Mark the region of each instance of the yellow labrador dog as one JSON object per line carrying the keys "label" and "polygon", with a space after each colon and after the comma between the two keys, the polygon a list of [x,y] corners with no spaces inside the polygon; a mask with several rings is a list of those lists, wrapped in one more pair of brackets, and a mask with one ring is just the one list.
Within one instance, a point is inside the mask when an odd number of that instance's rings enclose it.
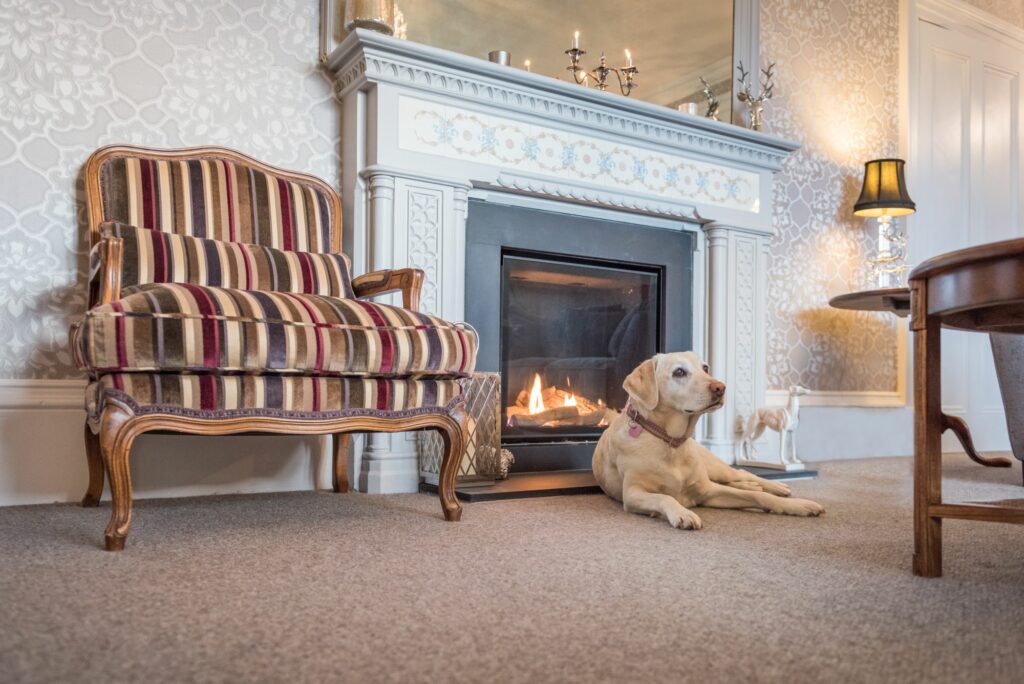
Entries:
{"label": "yellow labrador dog", "polygon": [[622,502],[626,511],[664,517],[673,528],[701,529],[702,521],[690,508],[697,506],[737,509],[758,509],[775,513],[802,516],[817,516],[824,512],[823,507],[813,501],[789,498],[789,487],[728,466],[692,438],[699,416],[722,407],[726,385],[709,375],[709,367],[691,351],[657,355],[638,366],[622,384],[630,398],[626,409],[611,421],[596,447],[592,464],[596,480],[607,495]]}

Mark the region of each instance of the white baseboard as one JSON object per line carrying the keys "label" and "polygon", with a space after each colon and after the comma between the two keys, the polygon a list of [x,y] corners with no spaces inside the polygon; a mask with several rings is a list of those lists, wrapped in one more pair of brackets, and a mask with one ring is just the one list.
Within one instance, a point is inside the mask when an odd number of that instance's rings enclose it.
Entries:
{"label": "white baseboard", "polygon": [[[326,439],[315,437],[263,436],[209,437],[145,435],[137,441],[131,461],[134,497],[145,498],[324,489],[330,487],[330,455]],[[79,501],[85,491],[87,475],[83,438],[85,415],[83,407],[84,380],[0,380],[0,506]]]}

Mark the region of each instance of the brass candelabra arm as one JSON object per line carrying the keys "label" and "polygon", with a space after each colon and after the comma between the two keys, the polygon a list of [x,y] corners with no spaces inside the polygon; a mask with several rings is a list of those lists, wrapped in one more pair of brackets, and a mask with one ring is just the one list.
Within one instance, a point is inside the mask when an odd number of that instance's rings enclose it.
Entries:
{"label": "brass candelabra arm", "polygon": [[589,82],[592,78],[598,89],[605,92],[608,86],[607,82],[609,74],[614,72],[619,83],[620,91],[624,96],[629,96],[636,84],[633,80],[638,73],[638,68],[632,65],[625,67],[608,67],[606,57],[602,52],[600,63],[592,72],[580,67],[580,57],[587,52],[578,48],[571,48],[564,52],[570,57],[570,65],[565,68],[571,71],[575,82],[579,85],[589,86]]}

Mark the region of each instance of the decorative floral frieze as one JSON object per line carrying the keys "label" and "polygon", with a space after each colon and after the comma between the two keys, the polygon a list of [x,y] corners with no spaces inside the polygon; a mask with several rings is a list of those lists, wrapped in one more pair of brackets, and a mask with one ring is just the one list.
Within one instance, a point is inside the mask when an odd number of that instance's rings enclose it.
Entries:
{"label": "decorative floral frieze", "polygon": [[403,150],[498,166],[507,169],[560,178],[571,177],[574,181],[621,190],[630,190],[669,199],[719,206],[755,213],[759,210],[759,177],[757,173],[699,161],[591,136],[526,123],[509,118],[461,109],[411,97],[401,97],[399,101],[399,147]]}

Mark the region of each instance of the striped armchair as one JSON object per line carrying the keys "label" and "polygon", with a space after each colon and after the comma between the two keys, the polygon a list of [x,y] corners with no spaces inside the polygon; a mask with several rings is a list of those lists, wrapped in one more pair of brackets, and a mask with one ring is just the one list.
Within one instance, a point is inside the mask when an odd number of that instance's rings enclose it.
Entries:
{"label": "striped armchair", "polygon": [[[334,490],[348,490],[346,456],[351,432],[439,429],[447,446],[439,486],[444,518],[457,521],[462,511],[453,490],[465,438],[459,379],[473,372],[477,337],[459,326],[417,311],[423,271],[402,268],[351,278],[349,260],[341,251],[340,198],[318,178],[274,168],[231,150],[216,148],[164,150],[117,146],[96,150],[85,166],[91,244],[89,310],[71,329],[71,344],[78,367],[88,373],[86,443],[90,482],[82,505],[97,506],[108,476],[114,505],[105,536],[107,550],[122,550],[131,522],[130,447],[137,436],[150,431],[214,435],[249,433],[334,434]],[[372,303],[366,297],[401,290],[404,308]]]}

